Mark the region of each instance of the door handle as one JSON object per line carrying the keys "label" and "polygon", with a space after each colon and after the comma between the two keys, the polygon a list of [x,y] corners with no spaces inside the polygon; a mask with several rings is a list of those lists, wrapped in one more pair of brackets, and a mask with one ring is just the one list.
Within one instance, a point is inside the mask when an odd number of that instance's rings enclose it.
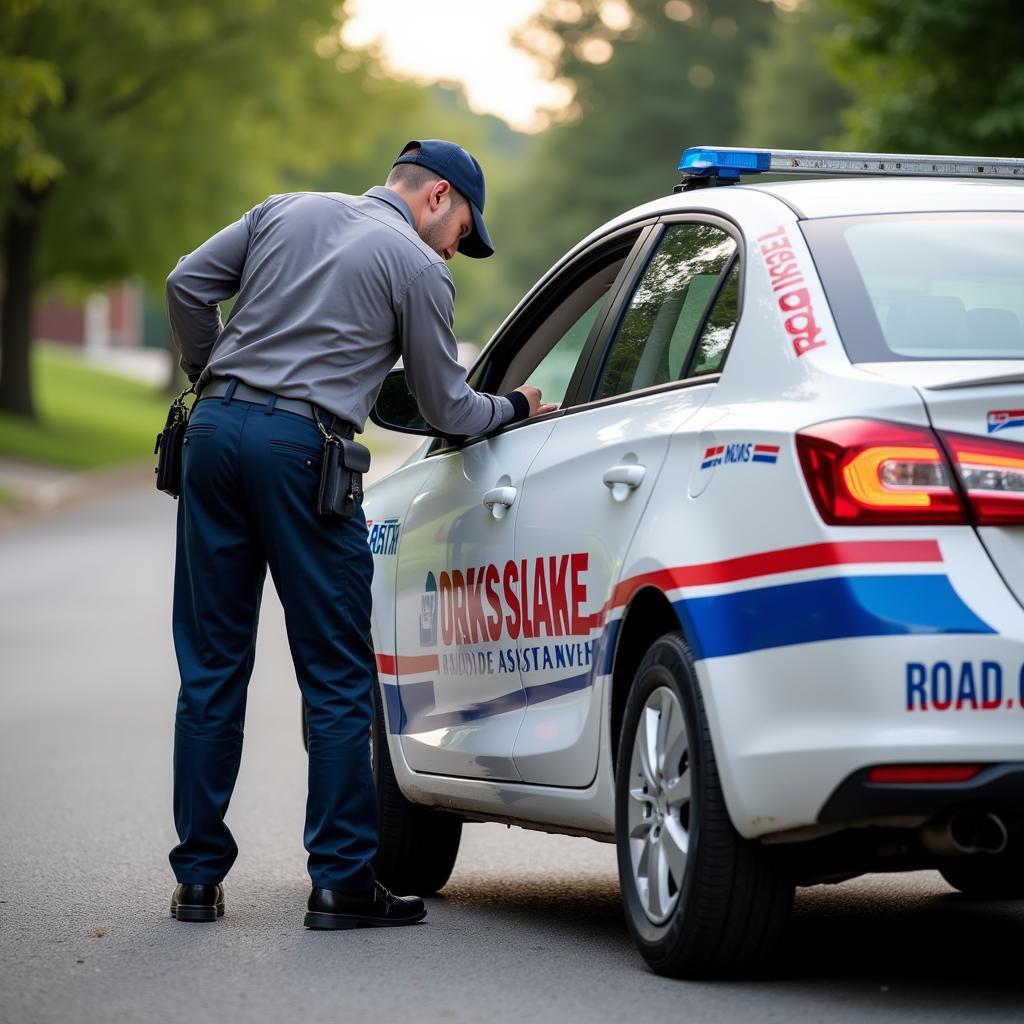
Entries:
{"label": "door handle", "polygon": [[611,495],[613,499],[620,502],[625,500],[633,490],[639,487],[644,478],[646,470],[645,466],[634,464],[627,464],[610,467],[603,475],[603,482],[611,491]]}
{"label": "door handle", "polygon": [[490,510],[495,520],[504,518],[508,510],[514,502],[517,495],[517,488],[510,486],[497,486],[485,492],[482,499],[483,505]]}

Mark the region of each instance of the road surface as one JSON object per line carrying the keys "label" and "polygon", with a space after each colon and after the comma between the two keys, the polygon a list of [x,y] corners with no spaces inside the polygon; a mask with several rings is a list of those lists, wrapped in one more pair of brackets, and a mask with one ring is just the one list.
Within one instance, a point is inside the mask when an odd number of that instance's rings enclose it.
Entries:
{"label": "road surface", "polygon": [[308,887],[301,842],[305,777],[297,695],[278,604],[269,585],[251,691],[243,764],[229,818],[242,852],[226,883],[227,915],[215,925],[181,925],[166,912],[173,883],[165,857],[174,840],[170,811],[172,719],[177,684],[169,631],[174,502],[148,489],[77,507],[0,538],[0,1023],[46,1022],[316,1022],[408,1020],[412,1022],[599,1021],[925,1021],[1024,1020],[1024,903],[977,903],[954,894],[938,875],[876,876],[800,892],[778,972],[767,981],[681,983],[652,976],[633,949],[619,907],[612,847],[492,825],[467,825],[457,871],[441,896],[430,900],[427,923],[414,928],[333,933],[303,931],[301,924]]}

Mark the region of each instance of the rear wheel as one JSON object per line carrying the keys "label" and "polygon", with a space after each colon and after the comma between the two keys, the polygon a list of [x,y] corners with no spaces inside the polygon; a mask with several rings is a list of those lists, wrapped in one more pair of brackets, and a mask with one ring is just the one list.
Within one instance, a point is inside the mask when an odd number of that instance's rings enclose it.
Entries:
{"label": "rear wheel", "polygon": [[619,873],[627,921],[640,952],[656,973],[678,977],[722,976],[744,973],[763,960],[776,945],[787,920],[793,897],[793,883],[760,845],[743,839],[733,828],[724,803],[704,708],[690,653],[681,634],[671,632],[654,643],[637,671],[624,713],[616,775],[616,824]]}
{"label": "rear wheel", "polygon": [[1011,832],[1008,848],[998,854],[983,854],[960,858],[945,865],[939,869],[942,876],[950,885],[966,895],[981,898],[1004,899],[1024,899],[1024,834]]}
{"label": "rear wheel", "polygon": [[[437,892],[447,883],[455,864],[461,839],[462,820],[459,816],[411,803],[402,795],[393,771],[379,686],[374,684],[374,702],[370,738],[371,759],[377,794],[380,830],[379,849],[373,863],[375,874],[384,885],[400,894],[424,895]],[[308,751],[308,727],[303,703],[302,729],[304,745]]]}

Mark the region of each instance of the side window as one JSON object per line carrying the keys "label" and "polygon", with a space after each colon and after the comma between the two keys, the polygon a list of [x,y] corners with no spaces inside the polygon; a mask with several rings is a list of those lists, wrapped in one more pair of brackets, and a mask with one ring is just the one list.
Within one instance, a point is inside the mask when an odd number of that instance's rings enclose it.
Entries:
{"label": "side window", "polygon": [[715,373],[719,371],[737,322],[739,311],[739,260],[734,260],[715,302],[708,316],[696,347],[691,365],[686,375],[691,376]]}
{"label": "side window", "polygon": [[[707,224],[673,224],[665,232],[631,298],[612,341],[596,387],[595,399],[607,398],[680,379],[692,364],[690,374],[715,372],[698,366],[720,365],[735,323],[738,277],[731,275],[720,292],[717,285],[736,252],[736,243],[724,230]],[[704,316],[717,291],[719,295],[710,316]]]}
{"label": "side window", "polygon": [[540,387],[545,402],[561,404],[583,348],[604,301],[605,295],[603,291],[561,337],[528,376],[529,382]]}
{"label": "side window", "polygon": [[512,328],[492,356],[493,368],[481,367],[471,383],[483,390],[504,393],[526,382],[534,383],[542,389],[544,401],[561,405],[594,327],[598,321],[616,279],[641,233],[639,229],[623,234],[606,247],[595,252],[560,277],[524,311],[520,323]]}

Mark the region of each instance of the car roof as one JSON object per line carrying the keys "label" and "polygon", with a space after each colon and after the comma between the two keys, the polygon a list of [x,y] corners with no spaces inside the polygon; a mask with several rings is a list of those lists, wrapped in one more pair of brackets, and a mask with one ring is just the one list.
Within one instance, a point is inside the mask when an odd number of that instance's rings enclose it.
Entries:
{"label": "car roof", "polygon": [[[579,252],[616,229],[650,219],[695,211],[733,217],[751,210],[750,201],[755,198],[767,203],[782,202],[801,218],[808,219],[862,215],[944,211],[1024,211],[1024,181],[884,176],[871,177],[834,177],[719,186],[667,194],[623,212],[591,232],[563,255],[536,284],[537,289],[552,277]],[[744,202],[736,201],[742,194]]]}
{"label": "car roof", "polygon": [[734,186],[738,188],[755,190],[777,197],[805,218],[813,218],[875,214],[953,210],[1024,210],[1024,182],[896,177],[814,179]]}

